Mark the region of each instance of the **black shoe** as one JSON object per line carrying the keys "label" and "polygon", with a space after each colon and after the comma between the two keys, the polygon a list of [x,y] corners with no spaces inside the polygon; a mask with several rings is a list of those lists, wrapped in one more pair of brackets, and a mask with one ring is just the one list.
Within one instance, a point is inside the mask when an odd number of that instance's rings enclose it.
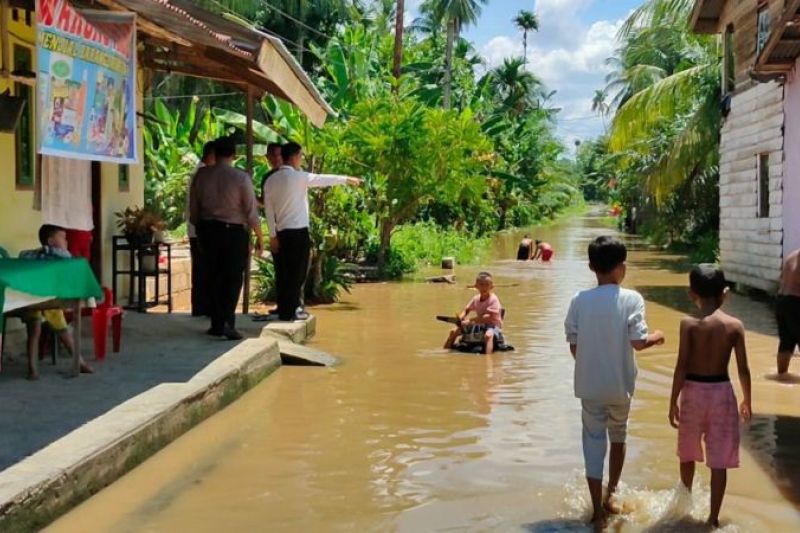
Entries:
{"label": "black shoe", "polygon": [[211,336],[220,337],[224,336],[225,332],[223,329],[218,329],[211,327],[213,328],[209,328],[206,332],[206,334]]}
{"label": "black shoe", "polygon": [[296,320],[296,316],[278,316],[278,321],[283,322],[292,322]]}
{"label": "black shoe", "polygon": [[223,335],[226,339],[231,340],[239,340],[243,339],[243,335],[235,329],[227,326],[224,330]]}

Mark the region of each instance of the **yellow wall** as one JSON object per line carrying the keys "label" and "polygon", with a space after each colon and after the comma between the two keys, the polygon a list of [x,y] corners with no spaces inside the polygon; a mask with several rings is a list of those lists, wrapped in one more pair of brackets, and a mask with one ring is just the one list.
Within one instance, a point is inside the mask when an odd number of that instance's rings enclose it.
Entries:
{"label": "yellow wall", "polygon": [[[12,254],[17,254],[20,250],[37,246],[37,231],[42,222],[41,212],[33,209],[34,195],[33,191],[18,191],[15,186],[16,152],[14,134],[0,133],[0,246],[4,247]],[[116,232],[114,213],[130,206],[142,206],[144,202],[144,173],[143,164],[131,166],[129,172],[130,188],[129,192],[120,192],[118,181],[118,165],[103,163],[101,190],[102,245],[104,258],[103,271],[103,284],[111,287],[111,238]],[[35,40],[35,23],[26,27],[24,12],[20,10],[17,23],[9,14],[9,43],[12,51],[15,42],[33,47]],[[139,122],[138,148],[140,161],[143,161],[141,126],[141,118]],[[0,77],[0,93],[14,84]],[[36,58],[34,49],[33,59],[35,65]],[[8,56],[13,59],[11,50]]]}

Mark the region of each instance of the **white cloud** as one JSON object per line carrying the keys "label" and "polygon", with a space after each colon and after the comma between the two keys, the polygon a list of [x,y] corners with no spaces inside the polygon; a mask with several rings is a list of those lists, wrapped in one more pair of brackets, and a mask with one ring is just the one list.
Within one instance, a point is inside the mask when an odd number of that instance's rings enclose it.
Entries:
{"label": "white cloud", "polygon": [[[604,78],[608,71],[605,60],[613,54],[616,47],[616,35],[622,21],[599,20],[588,26],[580,24],[578,15],[580,10],[588,7],[594,0],[539,0],[536,7],[540,25],[540,31],[529,36],[528,66],[550,89],[558,91],[553,100],[554,106],[562,108],[559,118],[559,133],[571,146],[575,139],[588,139],[601,133],[604,126],[602,118],[593,114],[591,104],[594,91],[604,86]],[[496,35],[480,51],[490,67],[498,66],[505,58],[522,56],[523,52],[522,40],[519,35]]]}

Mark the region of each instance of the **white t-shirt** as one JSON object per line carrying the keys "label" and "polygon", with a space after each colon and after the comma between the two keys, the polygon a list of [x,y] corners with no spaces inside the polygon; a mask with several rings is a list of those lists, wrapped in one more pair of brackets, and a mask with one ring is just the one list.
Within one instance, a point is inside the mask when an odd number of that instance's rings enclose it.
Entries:
{"label": "white t-shirt", "polygon": [[265,214],[271,238],[279,231],[290,229],[299,229],[309,227],[308,189],[346,184],[348,180],[347,176],[316,174],[295,169],[286,164],[270,176],[263,186],[263,197]]}
{"label": "white t-shirt", "polygon": [[577,345],[574,380],[575,396],[582,399],[611,403],[627,401],[633,396],[637,369],[631,341],[644,340],[648,335],[648,328],[645,319],[645,308],[644,299],[638,292],[610,284],[579,292],[572,300],[565,323],[567,342]]}

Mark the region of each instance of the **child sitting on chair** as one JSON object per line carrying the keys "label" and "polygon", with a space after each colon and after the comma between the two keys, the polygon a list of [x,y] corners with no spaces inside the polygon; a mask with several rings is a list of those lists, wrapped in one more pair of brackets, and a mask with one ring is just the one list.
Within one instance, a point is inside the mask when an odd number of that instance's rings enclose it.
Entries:
{"label": "child sitting on chair", "polygon": [[[36,361],[41,333],[41,321],[46,321],[66,348],[72,355],[74,348],[74,341],[62,309],[48,309],[41,311],[32,311],[25,313],[23,319],[27,328],[27,350],[29,370],[28,380],[37,380],[39,376]],[[58,226],[46,224],[40,227],[39,234],[40,248],[20,252],[20,259],[55,260],[72,258],[67,249],[66,230]],[[80,358],[80,369],[82,373],[94,373],[93,369]]]}
{"label": "child sitting on chair", "polygon": [[[494,286],[492,276],[487,272],[483,272],[478,275],[474,286],[480,293],[472,298],[464,310],[458,315],[461,325],[452,330],[444,346],[445,349],[451,349],[466,329],[475,326],[485,327],[484,339],[486,355],[493,354],[495,345],[495,336],[501,332],[502,324],[502,307],[499,299],[493,292]],[[470,320],[466,318],[472,311],[477,316]]]}

